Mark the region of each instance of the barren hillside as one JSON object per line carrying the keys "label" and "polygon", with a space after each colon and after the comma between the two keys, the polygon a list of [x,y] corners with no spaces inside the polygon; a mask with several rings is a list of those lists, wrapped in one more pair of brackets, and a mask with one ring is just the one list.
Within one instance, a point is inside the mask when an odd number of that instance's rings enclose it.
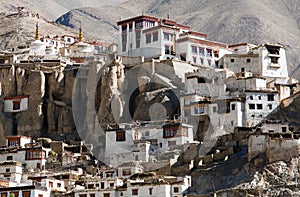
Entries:
{"label": "barren hillside", "polygon": [[221,0],[217,1],[201,0],[196,1],[192,0],[187,0],[183,2],[180,0],[158,0],[154,1],[136,0],[129,0],[117,6],[109,6],[98,8],[84,8],[71,11],[59,18],[56,22],[69,26],[78,28],[81,20],[83,28],[101,39],[113,40],[117,41],[117,30],[116,23],[118,20],[142,14],[142,13],[152,15],[159,17],[166,17],[168,13],[172,17],[170,18],[187,25],[190,25],[194,30],[206,33],[208,34],[208,39],[224,42],[230,44],[242,42],[248,42],[256,44],[266,42],[279,43],[287,47],[289,68],[291,73],[300,79],[300,70],[297,69],[300,62],[300,48],[298,44],[300,43],[300,11],[300,1],[294,0],[265,0],[261,1],[255,0],[248,0],[244,1],[234,0]]}

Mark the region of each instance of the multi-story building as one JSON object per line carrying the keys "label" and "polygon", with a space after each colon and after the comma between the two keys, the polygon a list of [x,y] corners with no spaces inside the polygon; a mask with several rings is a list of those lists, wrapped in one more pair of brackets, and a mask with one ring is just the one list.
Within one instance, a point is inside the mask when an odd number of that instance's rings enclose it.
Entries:
{"label": "multi-story building", "polygon": [[194,64],[200,64],[214,67],[218,67],[220,58],[225,54],[232,53],[227,44],[206,40],[206,35],[202,33],[191,31],[189,26],[186,26],[169,19],[161,19],[154,17],[143,15],[117,22],[120,30],[119,37],[119,54],[125,56],[143,56],[146,58],[153,58],[162,60],[175,58],[190,62]]}

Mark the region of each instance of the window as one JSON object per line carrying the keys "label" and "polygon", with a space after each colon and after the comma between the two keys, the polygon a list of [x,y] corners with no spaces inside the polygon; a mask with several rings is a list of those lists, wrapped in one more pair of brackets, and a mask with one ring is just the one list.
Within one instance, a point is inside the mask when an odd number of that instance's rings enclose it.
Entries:
{"label": "window", "polygon": [[209,57],[212,57],[212,49],[206,49],[207,53],[208,58]]}
{"label": "window", "polygon": [[199,47],[199,54],[204,55],[204,51],[205,49],[201,47]]}
{"label": "window", "polygon": [[129,30],[131,33],[132,29],[132,25],[133,27],[132,23],[130,24],[129,25]]}
{"label": "window", "polygon": [[53,182],[49,181],[49,187],[52,188],[53,188]]}
{"label": "window", "polygon": [[165,129],[163,132],[163,137],[166,138],[170,138],[175,136],[176,134],[176,132],[172,129]]}
{"label": "window", "polygon": [[261,104],[257,104],[257,109],[263,109],[263,105]]}
{"label": "window", "polygon": [[7,156],[7,160],[13,160],[13,156]]}
{"label": "window", "polygon": [[174,36],[170,33],[168,33],[164,32],[164,40],[172,41],[173,37]]}
{"label": "window", "polygon": [[136,30],[136,48],[140,48],[140,44],[141,34],[141,30],[137,29],[139,30]]}
{"label": "window", "polygon": [[253,96],[248,97],[251,99],[249,100],[253,100]]}
{"label": "window", "polygon": [[255,104],[249,104],[249,109],[251,110],[255,109]]}
{"label": "window", "polygon": [[247,59],[247,63],[250,63],[251,61],[251,59]]}
{"label": "window", "polygon": [[149,136],[150,135],[149,131],[146,131],[145,134],[145,136]]}
{"label": "window", "polygon": [[125,131],[117,131],[116,134],[116,141],[126,141]]}
{"label": "window", "polygon": [[195,56],[194,55],[193,58],[193,63],[197,64],[196,63],[197,58]]}
{"label": "window", "polygon": [[231,110],[235,110],[236,106],[237,105],[233,104],[231,106]]}
{"label": "window", "polygon": [[151,43],[151,34],[147,34],[145,35],[146,39],[146,44]]}
{"label": "window", "polygon": [[266,46],[267,49],[269,53],[275,55],[279,55],[280,49],[280,47],[276,46]]}
{"label": "window", "polygon": [[121,191],[120,196],[123,196],[123,192],[122,193]]}
{"label": "window", "polygon": [[132,195],[138,195],[138,189],[132,189]]}
{"label": "window", "polygon": [[178,187],[174,187],[174,193],[178,193],[179,192],[179,188]]}
{"label": "window", "polygon": [[258,99],[261,100],[261,96],[259,94]]}
{"label": "window", "polygon": [[214,114],[217,110],[217,107],[215,105],[213,108],[213,109]]}
{"label": "window", "polygon": [[241,72],[245,72],[245,68],[242,67],[241,70]]}
{"label": "window", "polygon": [[231,59],[230,62],[233,63],[235,62],[234,59]]}
{"label": "window", "polygon": [[192,50],[192,53],[197,54],[197,46],[191,46]]}
{"label": "window", "polygon": [[25,197],[30,197],[31,196],[31,192],[29,191],[22,191],[22,196]]}
{"label": "window", "polygon": [[219,68],[217,67],[219,67],[219,61],[217,59],[215,62],[215,67]]}
{"label": "window", "polygon": [[156,31],[157,32],[153,32],[152,36],[153,34],[153,42],[158,41],[158,32]]}
{"label": "window", "polygon": [[114,185],[114,183],[110,183],[110,187],[113,187]]}
{"label": "window", "polygon": [[183,61],[186,61],[186,53],[181,53],[180,55],[180,59]]}
{"label": "window", "polygon": [[101,182],[101,189],[104,189],[105,185],[105,183],[103,182]]}
{"label": "window", "polygon": [[149,195],[152,195],[153,193],[153,188],[149,188]]}
{"label": "window", "polygon": [[165,45],[165,54],[169,55],[173,55],[173,46],[171,45]]}
{"label": "window", "polygon": [[287,127],[282,127],[282,132],[286,132],[287,131]]}
{"label": "window", "polygon": [[20,110],[20,100],[16,101],[13,101],[13,110]]}
{"label": "window", "polygon": [[93,193],[88,196],[92,197],[95,197],[95,194]]}
{"label": "window", "polygon": [[214,50],[214,57],[219,58],[219,50]]}
{"label": "window", "polygon": [[61,188],[61,183],[57,183],[57,187],[60,188]]}
{"label": "window", "polygon": [[168,141],[168,147],[175,146],[176,145],[176,141]]}
{"label": "window", "polygon": [[127,34],[125,33],[126,34],[122,33],[122,52],[125,52],[126,51],[127,41]]}
{"label": "window", "polygon": [[271,59],[271,63],[278,64],[278,61],[279,57],[270,57]]}
{"label": "window", "polygon": [[10,172],[10,169],[8,168],[7,167],[6,172]]}
{"label": "window", "polygon": [[268,109],[271,110],[272,110],[272,104],[268,104]]}
{"label": "window", "polygon": [[127,30],[127,25],[123,25],[122,28],[122,32],[128,31]]}
{"label": "window", "polygon": [[203,66],[204,58],[201,58],[200,56],[200,62]]}
{"label": "window", "polygon": [[204,106],[199,106],[201,107],[195,107],[194,109],[194,113],[197,114],[203,114],[205,110],[204,111]]}
{"label": "window", "polygon": [[210,59],[206,60],[208,61],[208,65],[211,66],[211,60]]}
{"label": "window", "polygon": [[125,52],[126,50],[126,43],[122,43],[122,52]]}
{"label": "window", "polygon": [[218,113],[229,113],[230,111],[230,103],[228,102],[221,102],[223,101],[217,103],[218,105]]}
{"label": "window", "polygon": [[110,197],[110,194],[109,193],[105,193],[104,192],[103,197]]}
{"label": "window", "polygon": [[269,101],[274,101],[274,94],[270,94],[267,96],[268,100]]}
{"label": "window", "polygon": [[123,176],[130,176],[131,174],[131,169],[130,168],[128,169],[123,169],[122,172]]}

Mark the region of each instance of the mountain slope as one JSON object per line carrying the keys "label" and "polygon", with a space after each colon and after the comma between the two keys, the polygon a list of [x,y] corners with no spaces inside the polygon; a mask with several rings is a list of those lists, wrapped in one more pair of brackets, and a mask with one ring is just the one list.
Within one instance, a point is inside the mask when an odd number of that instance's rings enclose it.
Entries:
{"label": "mountain slope", "polygon": [[[107,35],[111,35],[116,42],[118,32],[115,25],[119,18],[126,18],[142,14],[142,13],[164,18],[169,14],[172,19],[184,24],[191,26],[193,30],[203,32],[208,34],[208,39],[219,41],[231,44],[242,42],[248,42],[256,44],[268,42],[273,43],[279,43],[287,47],[288,60],[290,72],[294,72],[293,76],[300,76],[300,70],[293,71],[300,62],[300,48],[297,43],[300,43],[300,11],[300,1],[294,0],[265,0],[261,1],[255,0],[247,0],[243,1],[235,0],[221,0],[217,1],[201,0],[196,1],[192,0],[187,0],[183,2],[180,0],[157,0],[153,1],[137,0],[129,0],[117,6],[113,6],[97,8],[85,8],[78,10],[72,10],[66,15],[73,16],[63,22],[60,17],[57,22],[78,27],[79,21],[85,21],[81,25],[91,33],[95,32],[96,36],[107,39]],[[90,14],[96,15],[97,19],[89,17]],[[95,26],[101,28],[100,32]],[[103,31],[106,35],[102,34]]]}
{"label": "mountain slope", "polygon": [[70,10],[52,0],[13,0],[15,1],[0,0],[0,12],[16,12],[18,6],[25,7],[26,10],[36,14],[37,12],[43,18],[47,19],[48,20],[53,20],[58,17]]}
{"label": "mountain slope", "polygon": [[40,36],[49,35],[66,35],[64,34],[73,35],[77,35],[77,32],[72,29],[68,28],[64,26],[60,26],[56,24],[52,24],[47,22],[42,19],[39,19],[31,17],[19,17],[21,18],[16,17],[8,18],[4,17],[0,19],[0,50],[6,50],[18,47],[19,46],[28,46],[33,39],[34,41],[36,23],[39,23],[40,29]]}

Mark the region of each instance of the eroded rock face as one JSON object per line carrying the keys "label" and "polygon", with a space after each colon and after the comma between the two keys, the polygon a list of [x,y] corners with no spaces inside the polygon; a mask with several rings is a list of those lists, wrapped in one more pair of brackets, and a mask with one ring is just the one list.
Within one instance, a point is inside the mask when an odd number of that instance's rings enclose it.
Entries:
{"label": "eroded rock face", "polygon": [[121,92],[123,87],[124,79],[124,65],[118,62],[113,62],[111,65],[107,66],[103,72],[101,73],[100,84],[101,82],[100,91],[100,103],[99,108],[97,114],[97,116],[101,125],[104,126],[107,124],[113,124],[118,123],[119,120],[123,113],[123,106],[124,106],[123,102],[121,98]]}
{"label": "eroded rock face", "polygon": [[45,92],[45,76],[43,72],[39,71],[31,71],[26,74],[26,78],[25,76],[19,79],[19,84],[22,85],[19,92],[16,94],[21,95],[29,95],[28,106],[28,110],[16,114],[17,126],[18,134],[24,135],[39,136],[43,123],[44,116],[42,111],[43,99]]}
{"label": "eroded rock face", "polygon": [[14,96],[25,95],[29,97],[28,102],[28,110],[16,113],[0,113],[0,135],[10,135],[14,134],[34,136],[48,136],[52,137],[64,132],[71,133],[75,131],[75,127],[73,119],[71,106],[72,100],[72,88],[76,75],[73,70],[62,72],[59,69],[45,72],[37,68],[33,70],[31,67],[14,66],[6,67],[0,68],[0,80],[1,98]]}

